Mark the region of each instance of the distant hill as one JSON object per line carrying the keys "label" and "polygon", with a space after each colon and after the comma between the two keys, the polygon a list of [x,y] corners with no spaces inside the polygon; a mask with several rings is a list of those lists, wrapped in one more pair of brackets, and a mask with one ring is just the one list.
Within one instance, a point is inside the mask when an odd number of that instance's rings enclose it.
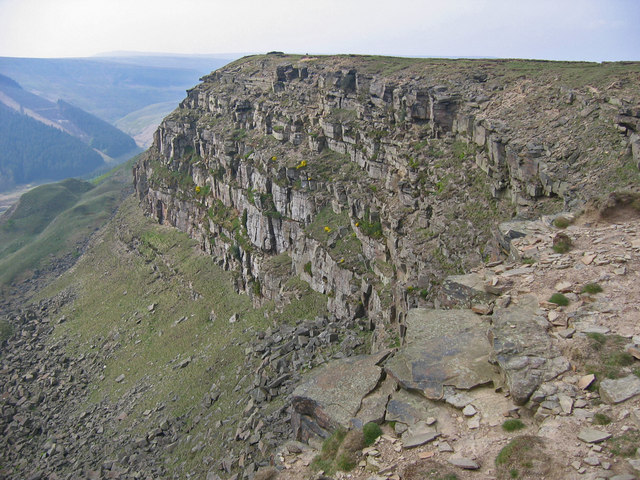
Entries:
{"label": "distant hill", "polygon": [[16,184],[22,184],[40,180],[56,180],[89,173],[106,164],[101,155],[77,138],[65,132],[20,113],[0,103],[0,190],[6,189]]}
{"label": "distant hill", "polygon": [[36,120],[65,132],[79,139],[90,146],[113,158],[124,157],[129,158],[137,152],[137,147],[135,142],[132,138],[109,123],[62,100],[55,103],[49,100],[22,89],[18,83],[6,76],[0,75],[0,102],[19,113],[24,114]]}
{"label": "distant hill", "polygon": [[[14,79],[26,90],[54,102],[60,99],[78,107],[112,124],[130,114],[142,110],[141,114],[135,117],[153,121],[152,128],[158,126],[157,115],[150,117],[144,113],[144,108],[154,105],[163,104],[161,108],[163,116],[171,112],[184,97],[185,91],[197,83],[199,78],[224,65],[236,57],[156,55],[134,54],[70,59],[45,59],[0,57],[0,73]],[[150,125],[135,121],[134,129],[125,131],[133,137],[148,129]]]}

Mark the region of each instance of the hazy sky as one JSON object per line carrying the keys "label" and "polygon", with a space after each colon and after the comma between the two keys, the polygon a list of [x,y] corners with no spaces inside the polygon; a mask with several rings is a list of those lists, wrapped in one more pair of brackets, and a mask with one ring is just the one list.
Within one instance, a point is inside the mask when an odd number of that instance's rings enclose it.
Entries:
{"label": "hazy sky", "polygon": [[478,56],[586,60],[640,60],[640,0],[345,0],[0,0],[0,56],[58,57],[85,56],[117,50],[183,53],[221,53],[283,51],[294,53],[358,53],[423,56]]}

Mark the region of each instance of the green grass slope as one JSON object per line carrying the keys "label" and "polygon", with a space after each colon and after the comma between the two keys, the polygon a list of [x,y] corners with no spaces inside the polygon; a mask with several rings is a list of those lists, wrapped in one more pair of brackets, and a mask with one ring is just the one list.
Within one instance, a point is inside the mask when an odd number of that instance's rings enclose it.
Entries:
{"label": "green grass slope", "polygon": [[[313,292],[302,282],[292,283],[293,303],[283,307],[269,303],[255,310],[249,297],[235,293],[233,272],[224,271],[185,234],[171,227],[159,225],[144,215],[135,197],[129,197],[74,267],[50,285],[41,295],[52,296],[64,290],[73,291],[76,300],[59,312],[68,320],[56,326],[55,337],[67,341],[70,355],[96,356],[104,367],[104,379],[93,379],[86,408],[115,408],[126,417],[117,422],[105,422],[105,435],[109,438],[143,436],[157,426],[158,416],[147,412],[157,412],[168,419],[181,419],[190,436],[163,455],[167,469],[182,478],[186,472],[203,479],[208,469],[205,458],[222,458],[229,453],[223,450],[221,442],[235,431],[235,421],[243,416],[237,402],[246,402],[245,390],[253,378],[245,354],[246,343],[271,325],[325,314],[327,297]],[[221,389],[221,396],[213,409],[199,417],[201,399],[214,383]],[[180,361],[191,358],[189,365],[180,369]],[[232,324],[227,320],[236,313],[240,319]],[[222,426],[212,428],[217,421],[223,421]],[[193,449],[199,443],[205,444],[205,448]],[[215,321],[209,316],[214,311]]]}
{"label": "green grass slope", "polygon": [[108,220],[121,199],[124,191],[130,183],[130,161],[104,176],[95,184],[75,179],[68,179],[58,183],[43,185],[24,194],[14,210],[5,214],[0,225],[0,289],[8,287],[12,282],[22,280],[32,275],[34,271],[51,267],[61,258],[70,255],[79,255],[79,250],[91,234]]}

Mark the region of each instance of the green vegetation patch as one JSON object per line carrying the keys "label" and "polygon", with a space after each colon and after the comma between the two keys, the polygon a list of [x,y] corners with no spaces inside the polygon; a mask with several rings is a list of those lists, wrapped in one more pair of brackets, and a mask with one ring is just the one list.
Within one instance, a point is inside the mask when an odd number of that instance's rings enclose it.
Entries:
{"label": "green vegetation patch", "polygon": [[320,454],[316,456],[311,464],[311,468],[316,471],[323,470],[326,474],[333,475],[337,470],[346,471],[351,471],[357,464],[359,451],[363,448],[364,444],[363,432],[356,430],[347,431],[342,428],[337,428],[323,443]]}
{"label": "green vegetation patch", "polygon": [[380,427],[377,423],[373,422],[369,422],[363,426],[364,442],[366,446],[370,446],[374,444],[377,438],[382,435],[382,431]]}
{"label": "green vegetation patch", "polygon": [[552,294],[548,301],[555,304],[559,306],[568,306],[569,304],[569,300],[566,296],[561,293],[556,293]]}
{"label": "green vegetation patch", "polygon": [[632,457],[636,455],[636,452],[640,443],[640,430],[636,429],[630,429],[625,432],[610,438],[605,442],[612,454],[623,457]]}
{"label": "green vegetation patch", "polygon": [[627,338],[617,335],[607,335],[591,332],[586,334],[586,344],[575,348],[571,352],[571,359],[577,366],[585,371],[589,374],[595,374],[596,380],[589,386],[589,390],[596,391],[599,387],[600,381],[605,378],[614,379],[620,378],[628,374],[624,368],[633,365],[634,361],[633,356],[624,350],[625,345],[629,342]]}
{"label": "green vegetation patch", "polygon": [[498,479],[529,478],[547,478],[546,476],[552,467],[553,461],[545,449],[543,440],[539,437],[527,435],[523,435],[514,438],[500,451],[495,460]]}
{"label": "green vegetation patch", "polygon": [[[76,300],[61,311],[68,318],[65,323],[56,326],[55,339],[66,339],[70,355],[101,355],[110,346],[117,349],[117,354],[104,355],[104,381],[96,380],[89,385],[89,405],[129,398],[128,417],[114,427],[114,434],[130,429],[133,435],[142,435],[156,427],[154,416],[144,416],[143,412],[160,408],[168,419],[185,418],[192,441],[181,442],[172,452],[166,454],[166,465],[170,473],[189,472],[204,477],[208,470],[203,457],[223,458],[229,453],[222,448],[221,439],[234,436],[236,423],[242,416],[237,403],[246,401],[246,391],[254,377],[245,373],[253,368],[245,354],[246,344],[256,338],[256,332],[266,330],[274,321],[293,324],[300,320],[326,314],[327,297],[312,291],[307,284],[294,277],[285,287],[292,301],[283,307],[267,301],[262,308],[254,308],[249,295],[236,294],[234,273],[223,270],[208,256],[199,251],[195,242],[176,229],[158,224],[144,216],[134,197],[125,201],[98,241],[78,262],[72,274],[64,275],[41,294],[49,297],[67,288],[76,292]],[[215,383],[222,393],[215,405],[200,422],[191,423],[203,397]],[[274,262],[285,269],[288,257],[282,256]],[[207,448],[193,452],[197,442],[203,440]],[[226,320],[236,313],[238,320],[231,324]],[[180,362],[190,358],[190,364],[179,369]],[[212,428],[217,420],[224,421],[222,428]],[[283,403],[274,402],[269,408],[279,408]],[[124,375],[124,380],[117,382],[119,375]]]}
{"label": "green vegetation patch", "polygon": [[61,258],[71,254],[77,254],[89,237],[110,218],[131,181],[131,170],[132,160],[115,169],[96,186],[82,180],[70,179],[58,183],[43,185],[23,194],[15,211],[0,228],[0,290],[13,282],[27,278],[36,270],[45,270],[52,266]]}
{"label": "green vegetation patch", "polygon": [[599,293],[603,291],[602,287],[597,283],[587,283],[582,287],[581,292],[582,293],[595,294]]}
{"label": "green vegetation patch", "polygon": [[526,425],[519,419],[509,419],[504,421],[502,425],[502,429],[508,432],[511,432],[520,430],[526,428]]}
{"label": "green vegetation patch", "polygon": [[593,424],[598,425],[607,425],[611,423],[612,419],[605,414],[601,413],[595,413],[593,417]]}

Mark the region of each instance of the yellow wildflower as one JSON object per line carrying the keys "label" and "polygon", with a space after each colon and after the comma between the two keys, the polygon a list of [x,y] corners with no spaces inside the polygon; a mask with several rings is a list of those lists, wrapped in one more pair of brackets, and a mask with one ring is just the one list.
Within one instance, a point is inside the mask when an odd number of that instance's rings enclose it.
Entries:
{"label": "yellow wildflower", "polygon": [[328,233],[331,232],[331,228],[329,226],[325,226],[324,229],[324,231]]}
{"label": "yellow wildflower", "polygon": [[200,186],[196,186],[195,188],[195,192],[198,193],[202,192],[201,191],[201,187]]}

